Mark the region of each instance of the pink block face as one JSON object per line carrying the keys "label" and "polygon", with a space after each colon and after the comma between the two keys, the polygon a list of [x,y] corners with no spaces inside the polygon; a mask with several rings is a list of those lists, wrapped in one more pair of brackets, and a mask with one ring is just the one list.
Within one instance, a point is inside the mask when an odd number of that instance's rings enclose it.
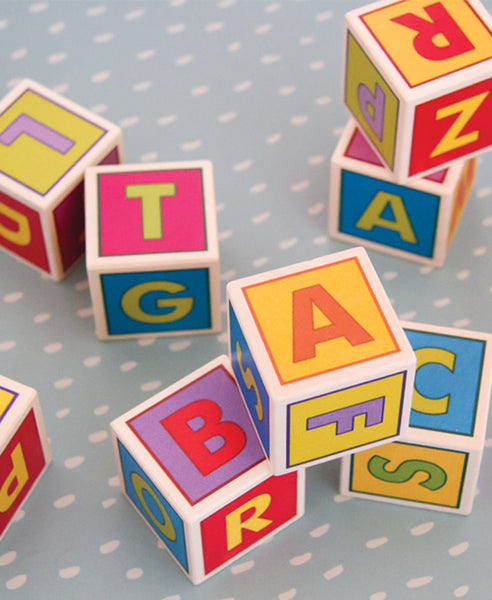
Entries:
{"label": "pink block face", "polygon": [[203,176],[201,168],[186,169],[116,172],[98,174],[98,194],[100,234],[100,255],[104,256],[205,250],[207,246],[205,227]]}

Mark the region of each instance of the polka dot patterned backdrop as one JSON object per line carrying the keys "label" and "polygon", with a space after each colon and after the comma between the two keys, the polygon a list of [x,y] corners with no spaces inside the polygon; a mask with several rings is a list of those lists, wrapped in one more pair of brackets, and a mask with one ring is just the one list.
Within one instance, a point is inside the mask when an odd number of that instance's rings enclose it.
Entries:
{"label": "polka dot patterned backdrop", "polygon": [[[341,497],[338,491],[339,462],[335,460],[307,470],[305,516],[198,587],[191,585],[119,491],[108,422],[228,349],[224,303],[222,332],[214,335],[106,342],[96,339],[84,261],[79,262],[62,283],[54,283],[2,253],[0,259],[0,373],[38,389],[54,460],[0,544],[0,598],[16,598],[191,600],[201,597],[210,600],[370,600],[485,599],[490,597],[492,466],[490,427],[483,460],[478,493],[471,516],[462,517]],[[327,237],[327,206],[330,158],[348,117],[341,100],[343,13],[364,3],[354,0],[222,0],[11,2],[0,2],[0,47],[2,58],[2,97],[20,79],[28,76],[122,126],[127,163],[208,158],[214,162],[223,293],[229,280],[348,248]],[[443,267],[435,270],[375,252],[368,252],[400,318],[488,332],[492,331],[492,154],[484,154],[479,161],[476,182]]]}

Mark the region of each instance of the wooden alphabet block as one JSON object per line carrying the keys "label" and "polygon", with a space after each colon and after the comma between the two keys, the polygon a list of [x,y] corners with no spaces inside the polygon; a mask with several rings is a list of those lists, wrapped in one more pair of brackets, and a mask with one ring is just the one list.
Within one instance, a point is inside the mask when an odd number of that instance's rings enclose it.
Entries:
{"label": "wooden alphabet block", "polygon": [[10,254],[56,280],[61,279],[84,251],[84,213],[83,180],[85,168],[92,165],[117,163],[123,160],[122,137],[120,128],[33,81],[23,80],[0,103],[0,247]]}
{"label": "wooden alphabet block", "polygon": [[492,19],[478,0],[384,0],[347,13],[345,24],[344,102],[384,163],[398,182],[403,183],[409,178],[420,176],[440,169],[456,160],[475,155],[489,149],[492,143],[492,132],[488,118],[492,105]]}
{"label": "wooden alphabet block", "polygon": [[344,495],[359,497],[459,514],[469,514],[472,509],[484,446],[492,378],[492,336],[476,332],[412,323],[403,323],[404,329],[417,357],[417,369],[409,430],[400,441],[344,457],[341,472],[341,490]]}
{"label": "wooden alphabet block", "polygon": [[361,244],[369,248],[432,266],[440,266],[444,263],[448,249],[473,184],[476,164],[476,158],[455,162],[447,168],[422,178],[412,179],[411,184],[403,185],[396,183],[392,175],[384,166],[353,120],[347,125],[332,157],[331,166],[328,231],[331,236],[355,244]]}
{"label": "wooden alphabet block", "polygon": [[227,287],[230,337],[230,352],[235,375],[274,471],[278,474],[339,457],[358,448],[380,444],[401,435],[408,425],[415,366],[415,356],[364,248],[356,248],[306,262],[230,282]]}
{"label": "wooden alphabet block", "polygon": [[123,165],[112,167],[93,167],[86,172],[86,260],[97,335],[102,339],[109,339],[213,332],[220,328],[220,271],[212,164],[208,161]]}
{"label": "wooden alphabet block", "polygon": [[304,488],[305,478],[303,469],[280,476],[273,476],[232,373],[229,358],[222,355],[115,420],[111,425],[122,490],[193,583],[200,583],[271,535],[300,517],[304,511]]}
{"label": "wooden alphabet block", "polygon": [[51,461],[51,454],[37,393],[34,389],[0,375],[0,539],[3,537],[13,520],[17,512],[24,503]]}

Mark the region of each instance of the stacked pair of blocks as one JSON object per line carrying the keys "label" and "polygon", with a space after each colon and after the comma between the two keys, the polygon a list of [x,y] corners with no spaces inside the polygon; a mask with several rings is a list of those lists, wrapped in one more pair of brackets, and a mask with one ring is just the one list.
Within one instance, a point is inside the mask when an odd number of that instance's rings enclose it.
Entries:
{"label": "stacked pair of blocks", "polygon": [[433,266],[442,265],[451,239],[473,181],[473,157],[491,148],[492,136],[488,121],[492,100],[492,19],[478,0],[406,0],[397,2],[385,0],[348,13],[345,22],[344,101],[361,135],[355,135],[353,122],[349,123],[332,159],[329,233],[333,236]]}
{"label": "stacked pair of blocks", "polygon": [[231,282],[228,286],[230,357],[220,357],[111,423],[122,489],[193,582],[200,583],[259,542],[303,514],[305,467],[346,455],[359,448],[372,448],[402,436],[408,427],[416,358],[364,249],[358,248]]}

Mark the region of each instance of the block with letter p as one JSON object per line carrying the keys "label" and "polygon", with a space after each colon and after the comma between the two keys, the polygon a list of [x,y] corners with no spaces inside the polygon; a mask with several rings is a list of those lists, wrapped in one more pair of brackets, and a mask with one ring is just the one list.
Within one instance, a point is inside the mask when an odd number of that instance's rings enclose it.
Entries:
{"label": "block with letter p", "polygon": [[84,210],[83,181],[85,168],[99,164],[114,164],[123,161],[122,135],[119,127],[33,81],[23,80],[0,103],[0,247],[10,254],[56,280],[60,280],[84,252]]}
{"label": "block with letter p", "polygon": [[29,387],[0,375],[0,540],[13,521],[16,513],[25,502],[51,461],[51,455],[37,392]]}
{"label": "block with letter p", "polygon": [[468,158],[491,148],[492,136],[488,116],[492,107],[492,19],[478,0],[384,0],[347,13],[345,31],[344,102],[381,159],[399,183],[438,170],[458,159]]}
{"label": "block with letter p", "polygon": [[91,168],[86,171],[86,260],[97,335],[102,339],[214,332],[220,328],[220,273],[212,164],[208,161],[190,161],[178,163],[155,163]]}
{"label": "block with letter p", "polygon": [[459,514],[470,514],[474,500],[484,446],[492,380],[492,335],[470,331],[413,323],[403,323],[404,329],[417,356],[417,367],[410,423],[407,433],[400,441],[342,458],[341,490],[344,495],[377,500]]}
{"label": "block with letter p", "polygon": [[339,457],[358,448],[377,445],[401,435],[407,428],[415,366],[415,357],[364,248],[354,249],[231,282],[228,286],[230,349],[235,376],[276,474]]}
{"label": "block with letter p", "polygon": [[127,497],[193,583],[200,583],[263,540],[286,526],[304,513],[304,470],[274,477],[232,374],[229,357],[221,356],[115,420],[111,424],[122,489]]}

